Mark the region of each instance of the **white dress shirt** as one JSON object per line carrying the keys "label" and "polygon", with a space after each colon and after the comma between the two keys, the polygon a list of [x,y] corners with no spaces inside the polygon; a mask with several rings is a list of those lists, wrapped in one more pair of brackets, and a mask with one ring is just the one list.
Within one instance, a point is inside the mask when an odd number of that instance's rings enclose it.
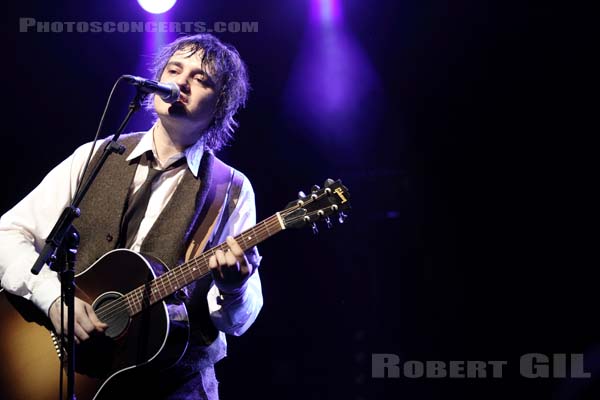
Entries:
{"label": "white dress shirt", "polygon": [[[54,224],[63,210],[72,200],[92,143],[87,143],[78,148],[72,155],[50,171],[38,186],[22,200],[0,218],[0,279],[3,288],[9,292],[29,299],[47,314],[52,303],[60,294],[60,284],[56,273],[45,266],[38,275],[31,274],[30,270],[37,258]],[[233,298],[222,297],[217,286],[213,283],[207,295],[210,316],[217,329],[228,334],[242,335],[257,317],[263,302],[259,274],[256,270],[250,277],[239,294]],[[153,224],[172,196],[182,179],[187,167],[196,177],[204,149],[200,141],[163,163],[158,163],[158,169],[165,168],[185,155],[188,164],[163,173],[154,184],[146,213],[142,221],[131,249],[137,252]],[[211,238],[214,245],[223,242],[228,235],[235,236],[256,224],[254,193],[249,180],[245,177],[237,206],[226,223],[220,238]],[[151,128],[126,159],[134,159],[149,150],[157,157]],[[134,192],[139,189],[148,173],[148,166],[138,165],[130,191]],[[96,151],[102,148],[104,143],[98,143]],[[221,340],[226,340],[221,333]],[[254,261],[260,262],[260,257]]]}

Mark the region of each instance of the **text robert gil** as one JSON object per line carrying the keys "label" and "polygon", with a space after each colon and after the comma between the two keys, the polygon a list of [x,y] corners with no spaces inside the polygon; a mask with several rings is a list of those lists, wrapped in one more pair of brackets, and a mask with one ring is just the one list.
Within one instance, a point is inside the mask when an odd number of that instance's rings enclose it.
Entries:
{"label": "text robert gil", "polygon": [[[472,360],[450,361],[425,361],[411,360],[400,363],[400,358],[397,354],[375,353],[372,357],[372,378],[398,378],[402,377],[411,378],[502,378],[504,369],[509,361],[478,361]],[[563,354],[565,353],[547,355],[538,353],[528,353],[521,356],[519,360],[519,369],[520,375],[526,378],[591,378],[591,373],[585,371],[583,354]]]}

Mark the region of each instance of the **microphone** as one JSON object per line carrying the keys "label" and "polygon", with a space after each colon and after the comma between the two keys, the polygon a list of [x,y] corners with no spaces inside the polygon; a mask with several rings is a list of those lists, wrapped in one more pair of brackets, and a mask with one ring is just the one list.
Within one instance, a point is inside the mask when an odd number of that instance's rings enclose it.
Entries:
{"label": "microphone", "polygon": [[167,103],[174,103],[180,98],[180,90],[178,85],[172,82],[162,83],[136,76],[128,75],[124,75],[121,77],[131,84],[137,86],[146,93],[156,93],[161,99]]}

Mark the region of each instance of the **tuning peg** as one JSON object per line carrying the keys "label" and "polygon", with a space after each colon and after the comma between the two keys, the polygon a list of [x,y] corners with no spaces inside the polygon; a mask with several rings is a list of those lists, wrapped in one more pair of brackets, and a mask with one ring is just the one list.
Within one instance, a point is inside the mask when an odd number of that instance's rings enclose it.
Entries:
{"label": "tuning peg", "polygon": [[315,235],[319,233],[318,228],[315,222],[314,224],[313,222],[312,227],[313,234],[315,234]]}
{"label": "tuning peg", "polygon": [[340,211],[338,220],[340,224],[344,223],[345,220],[347,216],[345,213],[341,212]]}
{"label": "tuning peg", "polygon": [[311,193],[311,197],[313,200],[316,199],[318,197],[316,193],[320,190],[320,187],[317,185],[313,185],[311,189],[312,195]]}
{"label": "tuning peg", "polygon": [[326,225],[329,230],[332,226],[332,223],[330,217],[326,217],[325,220]]}
{"label": "tuning peg", "polygon": [[330,187],[335,182],[333,179],[327,178],[324,183],[325,188],[325,192],[328,196],[329,195],[333,192],[332,191]]}
{"label": "tuning peg", "polygon": [[302,191],[299,191],[298,194],[298,199],[297,203],[299,207],[303,206],[304,202],[304,201],[301,199],[306,198],[306,194]]}

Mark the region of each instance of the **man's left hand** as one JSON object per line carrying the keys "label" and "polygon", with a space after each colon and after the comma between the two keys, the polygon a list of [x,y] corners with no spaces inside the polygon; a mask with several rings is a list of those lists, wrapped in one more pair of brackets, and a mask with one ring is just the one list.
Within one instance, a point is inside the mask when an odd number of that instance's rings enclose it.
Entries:
{"label": "man's left hand", "polygon": [[226,242],[229,248],[224,252],[221,250],[216,250],[214,255],[209,258],[209,266],[216,284],[222,294],[233,294],[241,288],[251,274],[253,266],[248,261],[242,249],[237,242],[232,236],[228,236]]}

